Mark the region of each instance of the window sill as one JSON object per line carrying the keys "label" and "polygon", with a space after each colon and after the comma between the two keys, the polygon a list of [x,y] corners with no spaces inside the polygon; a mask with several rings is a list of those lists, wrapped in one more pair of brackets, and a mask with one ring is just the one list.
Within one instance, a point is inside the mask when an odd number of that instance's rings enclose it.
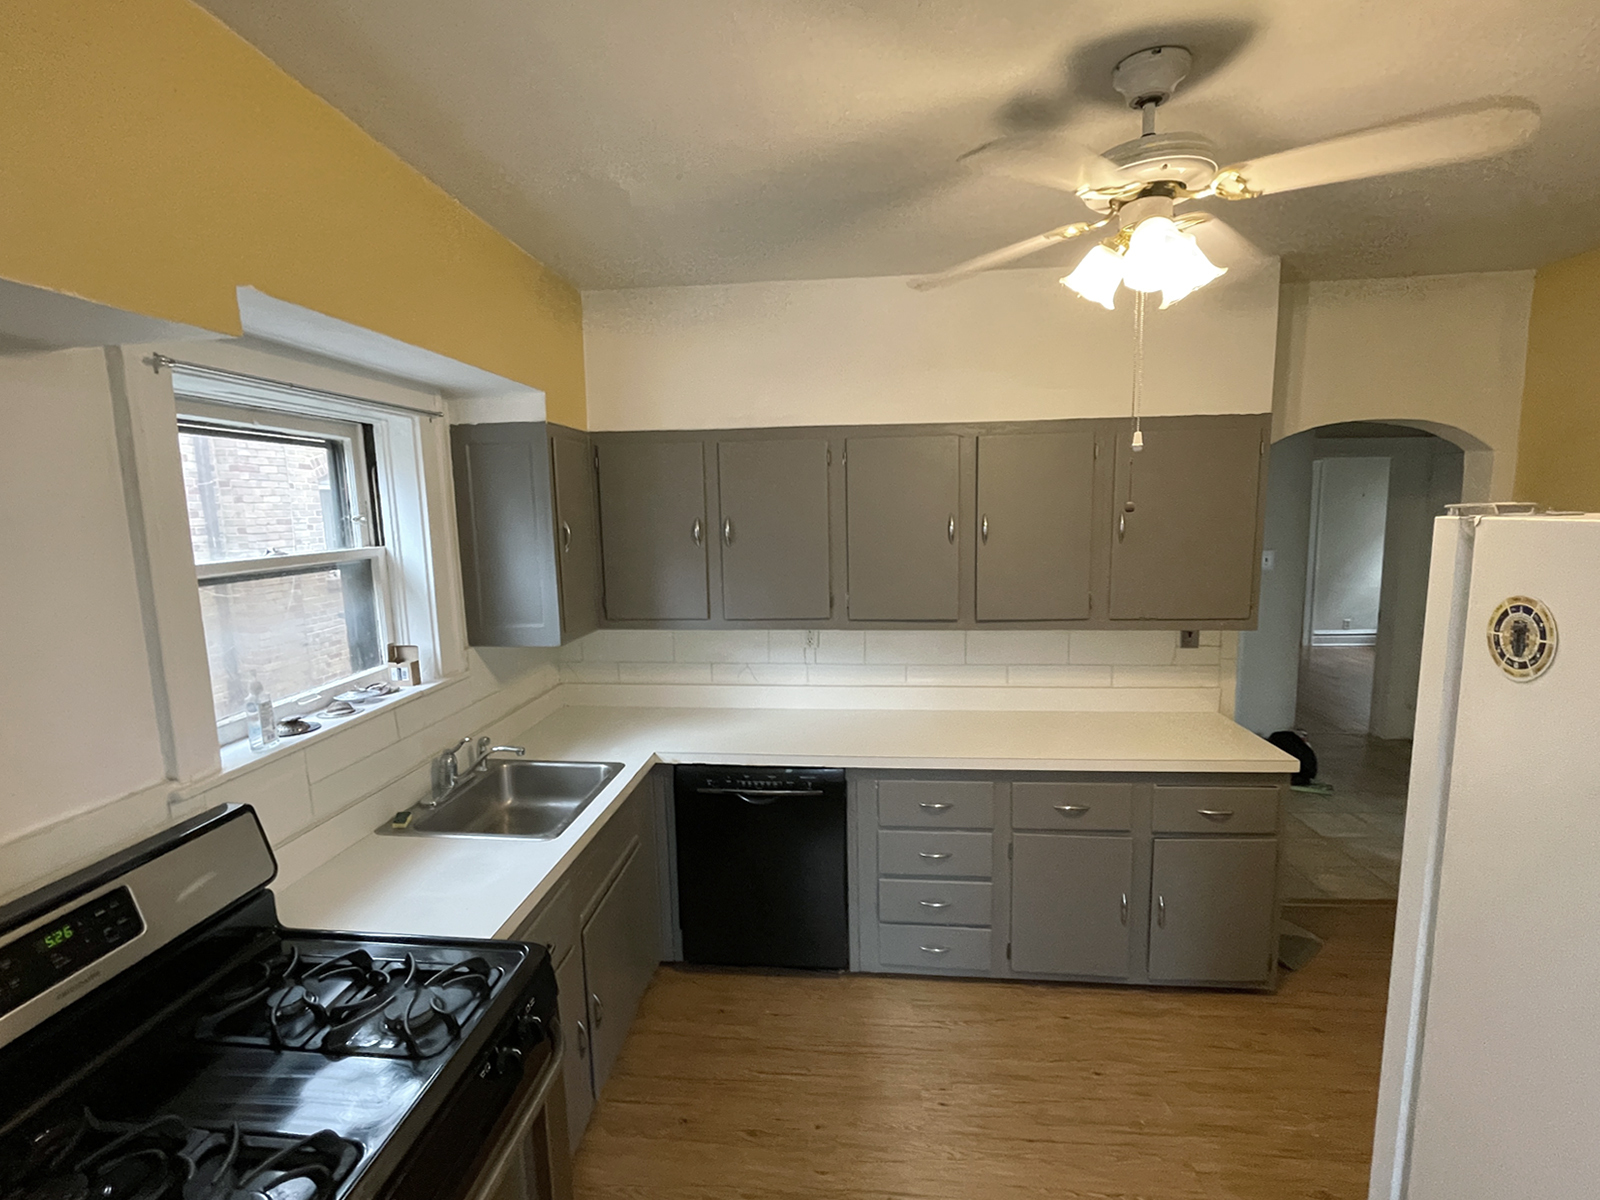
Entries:
{"label": "window sill", "polygon": [[204,781],[203,788],[214,786],[219,780],[237,777],[257,767],[277,760],[286,755],[334,736],[338,733],[364,723],[380,712],[387,712],[463,678],[464,674],[429,681],[364,706],[357,712],[345,717],[330,718],[310,716],[323,727],[311,733],[279,740],[272,748],[254,752],[247,738],[224,744],[220,747],[221,775]]}

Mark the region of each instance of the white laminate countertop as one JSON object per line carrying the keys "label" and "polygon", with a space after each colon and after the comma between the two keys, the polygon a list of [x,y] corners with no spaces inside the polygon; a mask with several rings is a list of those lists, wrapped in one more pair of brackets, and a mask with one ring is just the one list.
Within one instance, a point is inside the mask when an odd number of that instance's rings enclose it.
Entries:
{"label": "white laminate countertop", "polygon": [[283,922],[299,927],[482,938],[510,935],[550,890],[619,804],[657,762],[940,770],[1289,773],[1298,768],[1296,760],[1217,713],[848,710],[696,708],[570,707],[558,709],[518,738],[530,759],[621,762],[623,770],[558,839],[469,838],[371,833],[276,893]]}

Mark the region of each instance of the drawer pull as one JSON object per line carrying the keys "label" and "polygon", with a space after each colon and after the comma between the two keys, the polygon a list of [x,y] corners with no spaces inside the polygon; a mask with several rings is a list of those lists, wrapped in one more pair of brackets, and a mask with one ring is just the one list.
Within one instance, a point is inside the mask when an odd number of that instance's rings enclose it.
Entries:
{"label": "drawer pull", "polygon": [[1075,816],[1080,815],[1089,811],[1090,806],[1086,805],[1064,804],[1057,804],[1052,807],[1063,815],[1070,816]]}
{"label": "drawer pull", "polygon": [[1157,923],[1159,927],[1165,927],[1166,923],[1166,912],[1164,896],[1157,896]]}
{"label": "drawer pull", "polygon": [[939,955],[949,953],[949,947],[923,945],[919,947],[921,951],[932,954]]}
{"label": "drawer pull", "polygon": [[953,806],[948,802],[932,802],[924,801],[919,803],[919,807],[925,810],[937,812],[947,810]]}
{"label": "drawer pull", "polygon": [[583,1021],[575,1022],[577,1037],[577,1052],[580,1059],[587,1057],[588,1048],[587,1030]]}
{"label": "drawer pull", "polygon": [[1209,819],[1217,821],[1227,820],[1235,815],[1234,810],[1208,809],[1196,809],[1198,814]]}
{"label": "drawer pull", "polygon": [[941,909],[949,906],[949,902],[934,900],[920,900],[919,905],[933,909]]}
{"label": "drawer pull", "polygon": [[592,1020],[594,1028],[598,1030],[601,1026],[603,1021],[603,1005],[601,999],[597,993],[590,993]]}
{"label": "drawer pull", "polygon": [[1120,921],[1122,925],[1126,926],[1128,922],[1128,898],[1125,892],[1121,894],[1120,907]]}
{"label": "drawer pull", "polygon": [[951,857],[951,852],[928,852],[924,851],[919,853],[920,858],[931,860],[943,860]]}

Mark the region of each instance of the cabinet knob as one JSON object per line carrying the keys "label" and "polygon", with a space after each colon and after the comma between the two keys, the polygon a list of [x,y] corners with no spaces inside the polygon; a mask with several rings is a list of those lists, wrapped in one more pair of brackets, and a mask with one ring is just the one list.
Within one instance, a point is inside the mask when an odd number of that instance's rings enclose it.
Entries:
{"label": "cabinet knob", "polygon": [[725,517],[723,523],[722,532],[723,540],[725,545],[731,545],[733,538],[733,528],[731,518]]}
{"label": "cabinet knob", "polygon": [[1128,922],[1128,897],[1125,892],[1121,894],[1120,905],[1120,920],[1122,925],[1126,926]]}
{"label": "cabinet knob", "polygon": [[948,906],[949,902],[934,900],[920,900],[919,905],[933,909],[941,909]]}
{"label": "cabinet knob", "polygon": [[923,945],[919,947],[921,951],[936,955],[941,955],[949,952],[949,947]]}
{"label": "cabinet knob", "polygon": [[1196,809],[1197,814],[1211,820],[1221,822],[1229,819],[1234,815],[1234,810],[1208,809]]}
{"label": "cabinet knob", "polygon": [[925,810],[934,812],[945,811],[952,807],[951,803],[947,802],[934,802],[924,801],[919,803],[919,807]]}
{"label": "cabinet knob", "polygon": [[572,530],[570,525],[567,521],[562,521],[560,526],[562,539],[562,546],[563,552],[570,552],[572,540]]}
{"label": "cabinet knob", "polygon": [[956,532],[956,524],[953,514],[948,517],[947,534],[948,541],[952,544],[955,542]]}
{"label": "cabinet knob", "polygon": [[1057,804],[1052,807],[1065,816],[1077,816],[1089,811],[1090,806],[1086,805],[1064,804]]}
{"label": "cabinet knob", "polygon": [[580,1059],[588,1056],[588,1032],[585,1024],[582,1020],[575,1022],[577,1052]]}
{"label": "cabinet knob", "polygon": [[947,859],[951,856],[950,852],[925,852],[919,852],[919,857],[930,860],[942,860]]}
{"label": "cabinet knob", "polygon": [[988,521],[986,514],[982,516],[980,523],[980,535],[981,541],[985,544],[987,543],[989,534]]}
{"label": "cabinet knob", "polygon": [[1166,913],[1164,896],[1157,895],[1157,925],[1164,928],[1166,924]]}
{"label": "cabinet knob", "polygon": [[702,522],[698,517],[692,522],[691,535],[693,542],[698,546],[703,544],[703,529]]}
{"label": "cabinet knob", "polygon": [[603,1022],[603,1004],[600,997],[595,993],[591,993],[590,999],[591,1003],[591,1015],[594,1028],[598,1030],[601,1026]]}

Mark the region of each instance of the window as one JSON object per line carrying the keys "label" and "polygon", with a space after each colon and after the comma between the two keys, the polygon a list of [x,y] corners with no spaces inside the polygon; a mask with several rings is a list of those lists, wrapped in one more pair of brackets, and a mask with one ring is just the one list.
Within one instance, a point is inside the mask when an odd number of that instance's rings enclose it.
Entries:
{"label": "window", "polygon": [[244,708],[253,681],[259,680],[274,700],[280,716],[313,711],[338,692],[382,677],[394,619],[387,592],[390,566],[383,543],[372,427],[363,423],[255,410],[201,400],[178,392],[178,435],[217,725],[223,743],[244,736]]}

